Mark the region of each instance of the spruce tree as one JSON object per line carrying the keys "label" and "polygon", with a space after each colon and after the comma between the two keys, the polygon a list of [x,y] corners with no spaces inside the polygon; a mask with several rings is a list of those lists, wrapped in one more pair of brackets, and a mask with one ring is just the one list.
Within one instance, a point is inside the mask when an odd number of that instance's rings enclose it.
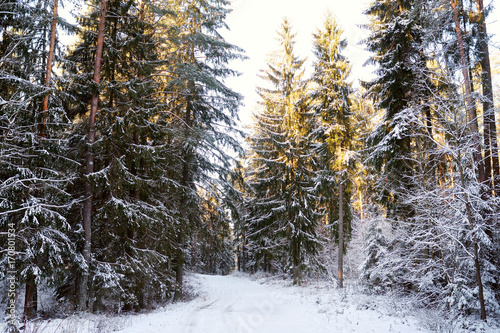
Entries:
{"label": "spruce tree", "polygon": [[[64,95],[58,88],[56,75],[51,69],[54,62],[60,59],[59,46],[56,36],[54,17],[54,8],[49,1],[31,1],[27,2],[9,1],[0,3],[2,30],[0,45],[0,133],[1,140],[0,163],[0,227],[2,239],[1,277],[6,279],[8,272],[17,272],[16,280],[25,286],[24,320],[36,315],[38,302],[37,297],[38,284],[45,282],[55,286],[64,273],[64,266],[71,261],[79,262],[73,244],[67,235],[71,229],[64,212],[72,202],[65,189],[70,177],[65,171],[67,166],[65,133],[69,124],[62,107]],[[7,243],[7,230],[11,230],[15,250],[8,259]],[[9,266],[14,258],[15,267]],[[59,21],[64,25],[64,20]]]}
{"label": "spruce tree", "polygon": [[176,157],[176,151],[168,143],[174,135],[170,123],[164,100],[150,98],[160,91],[161,83],[154,76],[162,62],[158,58],[158,37],[155,33],[155,15],[165,15],[166,11],[151,5],[109,1],[107,7],[108,18],[105,27],[100,85],[96,87],[87,75],[95,60],[88,56],[88,49],[97,47],[98,43],[92,31],[98,22],[99,12],[92,11],[80,19],[83,25],[82,42],[75,46],[67,61],[67,71],[73,78],[69,90],[74,93],[74,102],[70,107],[75,118],[74,151],[81,156],[85,149],[78,139],[87,129],[86,123],[79,123],[77,117],[87,117],[84,113],[91,97],[78,93],[86,86],[100,91],[99,111],[95,115],[96,141],[88,147],[94,156],[93,171],[88,177],[92,191],[91,231],[95,235],[92,240],[92,260],[89,267],[91,282],[88,289],[96,301],[95,308],[91,301],[84,307],[99,310],[107,300],[122,299],[125,309],[141,309],[151,304],[154,299],[161,300],[167,297],[173,282],[173,273],[169,266],[173,235],[174,213],[178,208],[176,199],[170,193],[176,185],[172,180],[179,161]]}
{"label": "spruce tree", "polygon": [[365,42],[369,50],[375,55],[371,57],[371,62],[377,65],[377,77],[365,85],[368,89],[367,95],[373,98],[376,102],[375,107],[385,109],[385,115],[373,132],[369,139],[373,147],[373,151],[370,157],[370,161],[383,176],[378,184],[381,202],[387,209],[388,216],[398,220],[403,220],[413,215],[411,207],[407,206],[402,202],[401,193],[411,189],[411,179],[413,172],[412,156],[415,139],[412,120],[422,110],[412,108],[412,103],[419,100],[419,91],[414,87],[418,87],[421,79],[420,73],[425,71],[425,59],[422,55],[422,4],[412,0],[399,1],[387,0],[376,0],[365,12],[372,18],[369,27],[371,34]]}
{"label": "spruce tree", "polygon": [[328,224],[332,226],[336,224],[337,228],[332,230],[335,239],[339,244],[339,267],[338,272],[339,284],[342,288],[343,274],[342,256],[351,233],[352,225],[351,199],[352,183],[351,177],[354,170],[352,143],[354,133],[350,97],[352,91],[351,84],[347,81],[350,71],[350,66],[345,58],[341,53],[346,46],[346,41],[342,37],[342,31],[330,14],[325,20],[322,27],[314,35],[314,51],[316,58],[312,80],[314,87],[311,93],[312,104],[317,120],[314,136],[317,143],[315,150],[317,157],[316,187],[322,199],[322,205],[326,213]]}
{"label": "spruce tree", "polygon": [[200,224],[203,216],[203,202],[196,184],[216,193],[216,197],[221,196],[222,187],[232,166],[228,150],[241,151],[239,142],[235,139],[237,112],[242,97],[227,87],[223,80],[238,73],[228,67],[228,62],[234,59],[242,58],[241,49],[225,41],[218,31],[226,27],[225,18],[229,11],[229,0],[201,0],[197,1],[171,0],[168,5],[177,14],[170,20],[163,54],[168,63],[161,69],[166,78],[164,90],[168,92],[168,107],[171,113],[171,124],[178,135],[172,140],[177,148],[180,161],[178,178],[175,179],[179,185],[176,191],[179,202],[176,218],[175,231],[177,240],[175,260],[176,279],[175,298],[179,300],[182,296],[183,280],[189,237]]}
{"label": "spruce tree", "polygon": [[261,76],[269,83],[270,88],[260,88],[261,110],[256,116],[257,122],[250,142],[251,150],[248,180],[252,190],[253,197],[250,207],[249,237],[253,245],[256,259],[263,269],[268,269],[272,266],[292,272],[294,284],[300,284],[302,271],[308,266],[315,264],[315,256],[322,243],[316,233],[319,220],[317,209],[317,197],[313,192],[313,161],[310,152],[312,147],[310,138],[313,121],[312,114],[309,110],[302,67],[304,62],[294,54],[294,36],[290,23],[285,18],[278,33],[281,48]]}

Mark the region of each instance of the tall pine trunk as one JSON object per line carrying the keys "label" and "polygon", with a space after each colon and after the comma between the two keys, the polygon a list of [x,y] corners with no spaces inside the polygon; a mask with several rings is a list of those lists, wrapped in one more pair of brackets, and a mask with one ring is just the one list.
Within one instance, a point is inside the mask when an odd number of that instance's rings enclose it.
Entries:
{"label": "tall pine trunk", "polygon": [[338,280],[339,282],[338,287],[343,288],[343,268],[344,234],[344,228],[343,221],[344,217],[343,210],[343,179],[342,174],[340,174],[339,185],[339,212],[338,235],[339,240],[338,257]]}
{"label": "tall pine trunk", "polygon": [[[94,156],[92,150],[92,146],[95,140],[95,118],[97,111],[99,99],[99,92],[96,88],[92,94],[90,115],[89,116],[89,122],[88,145],[87,149],[85,174],[86,178],[85,185],[85,198],[83,210],[83,219],[82,224],[84,232],[84,245],[82,253],[86,266],[79,279],[78,298],[78,309],[81,311],[88,309],[87,300],[88,302],[88,283],[90,271],[91,253],[91,228],[93,193],[89,177],[94,171]],[[107,4],[107,0],[102,0],[100,10],[100,19],[98,27],[98,31],[93,81],[98,86],[100,82],[100,73],[104,40],[104,33]]]}
{"label": "tall pine trunk", "polygon": [[[46,67],[45,80],[45,87],[48,89],[50,86],[52,69],[53,61],[55,50],[55,43],[57,22],[58,12],[58,0],[54,0],[53,7],[53,18],[51,23],[50,38],[49,50]],[[49,93],[47,92],[44,97],[42,105],[42,122],[39,133],[40,137],[45,137],[46,128],[49,96]]]}

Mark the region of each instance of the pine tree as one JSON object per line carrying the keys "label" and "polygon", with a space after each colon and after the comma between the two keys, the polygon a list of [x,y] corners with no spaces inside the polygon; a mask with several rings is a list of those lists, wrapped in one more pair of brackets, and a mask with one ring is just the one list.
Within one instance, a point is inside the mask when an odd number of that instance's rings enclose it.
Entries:
{"label": "pine tree", "polygon": [[315,152],[318,157],[318,168],[316,180],[318,190],[321,196],[329,225],[338,225],[337,230],[333,230],[333,234],[339,245],[339,267],[338,272],[339,286],[342,287],[343,279],[343,253],[352,228],[351,195],[352,186],[350,176],[353,171],[353,160],[352,143],[354,132],[352,124],[353,118],[351,107],[350,96],[352,89],[347,80],[350,71],[350,67],[345,57],[340,54],[346,46],[346,42],[342,37],[342,31],[330,14],[325,20],[322,29],[317,31],[314,35],[314,51],[316,58],[312,80],[315,86],[311,94],[313,102],[313,109],[318,119],[314,134],[317,145]]}
{"label": "pine tree", "polygon": [[7,236],[7,229],[14,230],[16,250],[14,256],[16,267],[9,267],[6,249],[2,244],[2,278],[10,271],[18,272],[17,280],[25,285],[24,320],[36,315],[38,302],[37,297],[38,286],[43,280],[52,285],[58,284],[67,262],[78,261],[73,242],[67,237],[70,227],[64,213],[72,202],[65,189],[69,176],[65,171],[67,164],[64,133],[68,128],[68,121],[61,107],[64,94],[57,89],[55,73],[51,70],[52,64],[59,56],[57,50],[58,42],[55,35],[54,12],[57,2],[52,5],[49,1],[38,1],[24,2],[10,1],[0,3],[2,15],[2,30],[0,54],[0,134],[1,138],[0,170],[0,225],[2,238]]}
{"label": "pine tree", "polygon": [[372,21],[369,27],[372,33],[366,41],[368,49],[375,54],[371,59],[373,63],[378,65],[377,71],[378,77],[365,85],[369,88],[367,94],[376,101],[375,107],[385,109],[385,115],[369,139],[374,148],[369,160],[383,175],[378,185],[381,201],[387,208],[387,212],[390,217],[401,220],[413,216],[412,208],[404,205],[400,197],[400,192],[411,189],[411,179],[413,167],[411,155],[415,144],[415,138],[412,121],[421,112],[420,108],[416,109],[411,105],[424,97],[415,89],[422,78],[420,74],[425,71],[425,58],[422,52],[422,3],[410,0],[406,1],[377,0],[367,9],[366,14],[371,16]]}
{"label": "pine tree", "polygon": [[322,243],[316,233],[319,217],[316,207],[318,198],[313,193],[313,162],[310,154],[311,146],[310,136],[313,123],[313,118],[308,106],[302,68],[304,61],[294,55],[294,35],[290,23],[285,19],[278,34],[281,48],[262,76],[273,88],[259,88],[262,111],[256,116],[257,122],[254,135],[250,138],[251,151],[248,180],[252,190],[253,199],[250,205],[250,215],[249,236],[253,244],[256,259],[264,270],[274,266],[287,270],[291,267],[294,283],[300,285],[302,270],[315,263],[314,257]]}
{"label": "pine tree", "polygon": [[[92,218],[93,193],[89,178],[84,182],[84,200],[82,216],[82,224],[84,236],[84,242],[82,252],[86,266],[80,277],[78,289],[78,310],[81,311],[92,307],[86,303],[89,297],[88,292],[88,287],[91,256],[91,248]],[[94,154],[91,147],[95,141],[95,121],[99,100],[99,90],[93,89],[91,98],[89,120],[89,130],[87,138],[88,146],[85,161],[85,177],[89,177],[94,171]],[[107,0],[102,0],[99,13],[99,18],[93,76],[93,83],[99,86],[100,80],[100,74],[103,50],[105,23],[107,7]]]}
{"label": "pine tree", "polygon": [[[155,33],[155,15],[167,15],[166,11],[143,2],[136,6],[131,2],[124,5],[119,1],[109,1],[107,8],[109,19],[104,28],[103,59],[100,88],[100,109],[95,116],[96,140],[89,148],[94,156],[94,172],[89,175],[92,197],[91,231],[97,235],[92,239],[93,259],[90,263],[91,287],[88,292],[93,294],[96,301],[95,309],[100,309],[105,301],[119,298],[123,301],[125,309],[140,309],[150,305],[153,300],[161,300],[169,296],[168,291],[172,289],[173,271],[169,269],[173,245],[173,228],[178,201],[171,193],[177,185],[172,179],[180,162],[173,147],[169,144],[174,134],[164,100],[150,98],[160,90],[163,83],[154,77],[163,61],[158,60],[160,51],[156,47],[159,38]],[[75,79],[71,81],[70,91],[75,92],[74,116],[84,111],[89,102],[89,96],[78,94],[82,86],[94,86],[86,75],[94,60],[87,57],[87,49],[97,47],[98,42],[90,32],[97,22],[98,12],[91,12],[80,20],[88,32],[83,30],[82,42],[76,46],[68,58],[67,70]],[[75,143],[79,144],[78,138],[87,127],[77,123],[74,135]],[[75,153],[81,153],[84,147],[75,145]],[[91,299],[85,306],[93,311],[94,307]]]}
{"label": "pine tree", "polygon": [[227,66],[230,60],[242,58],[241,49],[225,41],[219,33],[220,29],[227,28],[224,21],[228,11],[229,0],[202,0],[196,1],[174,0],[168,3],[177,14],[170,22],[167,41],[164,47],[167,64],[161,71],[167,78],[165,91],[168,91],[168,107],[172,113],[172,125],[178,134],[174,141],[179,150],[181,165],[179,172],[177,196],[179,200],[175,229],[177,239],[175,264],[176,274],[176,288],[175,298],[180,299],[182,295],[183,280],[187,247],[190,235],[202,220],[202,200],[195,184],[200,184],[205,188],[216,188],[218,192],[222,189],[220,183],[225,183],[231,167],[231,159],[226,149],[240,151],[239,142],[234,138],[237,118],[236,112],[242,97],[225,85],[224,79],[238,74]]}

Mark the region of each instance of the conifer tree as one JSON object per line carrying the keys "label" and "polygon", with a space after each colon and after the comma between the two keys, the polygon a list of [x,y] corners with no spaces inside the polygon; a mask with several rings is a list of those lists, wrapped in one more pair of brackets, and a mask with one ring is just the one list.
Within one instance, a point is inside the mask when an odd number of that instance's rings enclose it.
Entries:
{"label": "conifer tree", "polygon": [[[150,305],[153,299],[161,300],[167,297],[172,285],[172,271],[169,267],[171,258],[174,217],[172,212],[178,209],[175,198],[169,194],[176,185],[172,180],[179,161],[169,143],[173,134],[164,100],[151,98],[160,90],[161,84],[154,76],[162,62],[158,60],[159,51],[156,47],[159,38],[155,33],[155,15],[166,15],[166,11],[152,5],[128,3],[124,5],[119,1],[109,1],[107,8],[109,19],[104,28],[103,57],[101,76],[100,97],[100,108],[95,121],[96,142],[90,146],[94,157],[94,172],[88,176],[92,190],[92,212],[91,229],[97,236],[92,239],[93,256],[94,260],[90,262],[91,286],[89,290],[96,302],[95,308],[90,300],[86,308],[99,310],[106,300],[121,299],[125,309],[140,309]],[[70,91],[74,92],[73,115],[84,112],[89,102],[89,96],[78,94],[82,86],[93,86],[86,74],[93,65],[93,59],[87,57],[87,48],[97,47],[98,42],[90,32],[97,22],[98,12],[92,12],[81,20],[87,30],[83,30],[82,42],[76,46],[68,58],[67,71],[73,78]],[[77,123],[74,136],[76,140],[85,127]],[[83,147],[75,145],[75,152],[81,152]]]}
{"label": "conifer tree", "polygon": [[373,284],[414,294],[420,301],[430,306],[445,307],[455,313],[466,311],[477,311],[482,318],[486,317],[485,308],[498,308],[492,289],[497,280],[494,266],[487,254],[491,249],[491,239],[488,235],[488,217],[493,206],[484,193],[484,178],[481,169],[480,147],[475,102],[470,78],[473,73],[468,66],[471,59],[466,47],[471,40],[463,34],[459,11],[447,2],[426,4],[430,10],[422,11],[417,1],[412,11],[422,17],[421,36],[422,46],[420,59],[426,59],[426,63],[418,62],[413,64],[414,73],[419,79],[414,81],[414,93],[407,106],[407,122],[410,126],[414,147],[411,156],[413,163],[412,176],[407,178],[412,187],[399,192],[399,199],[414,213],[392,226],[387,244],[382,248],[371,247],[370,259],[377,255],[377,265],[367,260],[366,265],[371,267],[364,274]]}
{"label": "conifer tree", "polygon": [[343,275],[342,259],[345,246],[350,235],[352,218],[351,207],[351,184],[350,175],[353,171],[352,143],[354,132],[352,123],[353,115],[351,108],[350,96],[352,88],[347,80],[350,72],[350,67],[346,59],[341,53],[346,46],[346,42],[342,37],[342,32],[331,14],[324,20],[323,27],[314,34],[314,51],[316,58],[312,80],[315,86],[311,94],[313,102],[312,107],[317,117],[317,126],[315,130],[315,139],[318,143],[314,153],[318,156],[317,188],[322,198],[322,204],[326,212],[328,224],[339,226],[332,232],[339,245],[339,267],[338,272],[339,286],[342,287]]}
{"label": "conifer tree", "polygon": [[248,214],[249,200],[251,200],[251,191],[244,177],[245,168],[239,163],[230,174],[229,182],[230,186],[226,187],[225,194],[226,201],[233,227],[233,246],[236,253],[237,269],[240,271],[247,272],[251,265],[251,258],[248,250],[249,244],[247,234],[248,236],[248,222],[247,224]]}
{"label": "conifer tree", "polygon": [[[78,310],[82,311],[90,307],[87,303],[89,297],[88,292],[88,285],[91,255],[92,214],[93,194],[89,178],[84,182],[84,201],[82,215],[82,224],[84,236],[82,253],[86,266],[80,277],[78,289]],[[99,102],[99,90],[93,89],[91,98],[89,120],[89,130],[87,138],[88,146],[85,161],[85,177],[89,177],[94,171],[94,154],[92,151],[92,146],[95,140],[95,119]],[[93,83],[99,85],[100,81],[102,57],[104,40],[104,34],[107,6],[107,1],[103,0],[100,7],[98,29],[95,58],[94,62]]]}
{"label": "conifer tree", "polygon": [[483,98],[483,117],[485,156],[485,176],[491,188],[490,193],[493,191],[497,196],[500,195],[500,170],[498,154],[497,132],[493,101],[494,101],[490,60],[486,22],[485,23],[487,12],[484,7],[483,0],[476,0],[477,10],[478,42],[478,56],[481,66],[481,78]]}
{"label": "conifer tree", "polygon": [[200,208],[202,212],[201,221],[200,225],[194,230],[192,238],[189,243],[191,248],[190,253],[191,262],[190,267],[201,273],[210,274],[229,274],[234,267],[234,255],[233,251],[229,217],[225,209],[224,198],[219,196],[219,191],[211,191],[200,196],[202,200]]}
{"label": "conifer tree", "polygon": [[375,54],[370,60],[378,66],[377,71],[378,77],[365,85],[369,88],[367,94],[376,101],[375,107],[385,110],[384,118],[375,129],[369,139],[374,148],[369,161],[374,164],[379,172],[383,172],[382,181],[378,184],[381,201],[387,209],[388,216],[396,219],[403,220],[413,215],[411,207],[405,206],[402,202],[400,193],[410,189],[412,185],[410,179],[413,174],[412,155],[415,140],[412,128],[412,120],[421,110],[412,107],[412,103],[422,98],[421,93],[415,89],[420,81],[421,73],[425,71],[425,58],[422,53],[422,32],[420,28],[422,21],[422,8],[423,4],[412,0],[399,1],[387,0],[375,0],[365,13],[371,16],[372,21],[369,27],[372,33],[366,41],[369,50]]}
{"label": "conifer tree", "polygon": [[202,218],[202,200],[195,184],[218,191],[222,189],[220,182],[224,183],[231,167],[231,159],[228,154],[228,149],[240,152],[239,142],[234,138],[237,118],[236,112],[242,97],[225,85],[224,79],[238,73],[228,67],[228,61],[235,59],[242,58],[241,49],[225,41],[218,30],[226,28],[225,19],[228,12],[229,0],[203,0],[195,1],[173,0],[168,3],[176,15],[170,22],[167,40],[164,47],[167,64],[162,68],[163,74],[167,77],[165,91],[168,91],[168,107],[172,113],[172,125],[178,134],[173,143],[179,148],[178,154],[180,161],[179,176],[176,180],[180,186],[176,192],[179,202],[175,228],[177,242],[175,260],[176,278],[175,299],[181,298],[188,241],[191,233],[199,224]]}
{"label": "conifer tree", "polygon": [[[9,270],[18,272],[17,280],[25,286],[24,320],[36,315],[38,302],[37,297],[38,286],[42,281],[54,285],[58,283],[66,263],[78,259],[74,251],[74,245],[67,236],[70,228],[64,213],[71,203],[71,199],[65,191],[69,176],[65,171],[67,164],[64,133],[68,128],[68,121],[61,107],[64,94],[57,89],[55,73],[51,70],[52,65],[59,57],[53,10],[57,4],[46,1],[32,1],[28,2],[9,1],[0,3],[2,29],[0,53],[0,166],[0,219],[2,278]],[[7,229],[14,230],[16,248],[13,257],[17,266],[9,268],[6,246]],[[45,127],[41,133],[41,122]]]}
{"label": "conifer tree", "polygon": [[287,270],[290,266],[295,284],[300,284],[302,271],[308,266],[315,264],[314,257],[322,243],[316,233],[319,217],[317,210],[317,198],[313,191],[313,163],[310,151],[312,147],[310,137],[314,119],[309,109],[305,91],[306,87],[303,78],[303,61],[294,54],[294,35],[290,23],[285,18],[278,33],[281,48],[263,73],[263,78],[270,84],[271,88],[259,88],[261,100],[261,112],[256,115],[257,121],[254,134],[250,139],[251,150],[250,161],[249,183],[252,188],[253,199],[250,205],[250,215],[249,236],[253,244],[256,259],[265,270],[272,266]]}

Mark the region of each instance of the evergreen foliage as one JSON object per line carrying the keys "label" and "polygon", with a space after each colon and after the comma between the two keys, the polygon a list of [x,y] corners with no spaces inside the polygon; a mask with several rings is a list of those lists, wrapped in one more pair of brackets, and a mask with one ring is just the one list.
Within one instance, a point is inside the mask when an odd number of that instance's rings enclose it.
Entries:
{"label": "evergreen foliage", "polygon": [[[49,82],[50,86],[45,86],[50,25],[52,18],[50,4],[45,1],[7,1],[0,4],[2,28],[0,58],[0,206],[1,266],[0,277],[6,280],[10,271],[19,272],[15,279],[25,286],[24,318],[28,319],[35,315],[37,310],[37,287],[43,279],[53,286],[58,286],[64,273],[64,267],[70,262],[79,262],[79,257],[75,250],[75,245],[68,236],[72,232],[66,213],[73,201],[65,188],[71,177],[65,168],[74,163],[66,158],[65,133],[70,125],[62,107],[65,96],[58,88],[54,79]],[[41,115],[42,101],[46,94],[50,94],[47,115]],[[9,254],[8,247],[9,234],[15,245],[15,251]],[[47,125],[42,135],[40,124],[45,116]]]}
{"label": "evergreen foliage", "polygon": [[365,42],[368,49],[373,52],[371,62],[378,65],[377,70],[377,77],[371,82],[364,84],[368,88],[367,95],[376,101],[375,107],[385,110],[384,118],[373,131],[369,139],[373,149],[369,161],[375,165],[377,171],[383,175],[377,185],[380,196],[379,200],[386,207],[389,216],[396,219],[404,219],[413,215],[412,208],[403,204],[400,193],[411,189],[412,185],[411,180],[414,168],[412,157],[413,148],[417,139],[413,125],[414,119],[421,110],[412,107],[424,97],[421,91],[417,88],[422,78],[421,73],[425,71],[426,65],[426,60],[422,50],[423,32],[421,28],[423,24],[422,12],[424,3],[411,0],[405,1],[375,0],[365,12],[372,18],[369,27],[371,34]]}
{"label": "evergreen foliage", "polygon": [[172,53],[166,55],[167,62],[161,73],[167,77],[164,90],[168,92],[168,107],[172,113],[171,124],[178,135],[174,140],[180,149],[178,155],[182,165],[179,177],[179,215],[176,230],[178,249],[176,261],[177,279],[177,299],[182,293],[182,273],[186,252],[187,238],[203,223],[202,216],[212,215],[203,209],[205,200],[200,196],[200,188],[196,184],[216,198],[222,198],[222,189],[227,185],[227,176],[232,165],[230,151],[241,153],[241,147],[235,137],[240,134],[236,131],[237,112],[242,97],[226,86],[224,80],[239,73],[227,67],[229,61],[242,58],[241,49],[224,41],[218,30],[226,27],[224,21],[228,11],[228,1],[223,0],[191,1],[177,0],[170,3],[177,16],[171,20],[164,51]]}
{"label": "evergreen foliage", "polygon": [[[230,60],[242,57],[240,49],[224,41],[217,30],[225,28],[228,1],[204,1],[196,4],[184,1],[169,1],[164,3],[107,1],[103,61],[100,74],[101,83],[96,85],[91,74],[94,67],[100,1],[89,3],[79,17],[78,39],[64,58],[56,57],[58,66],[63,68],[65,74],[59,80],[62,91],[51,90],[48,124],[42,137],[38,130],[43,117],[37,112],[47,88],[43,85],[44,54],[51,14],[48,1],[31,6],[20,2],[1,3],[6,14],[2,18],[2,102],[2,188],[2,228],[8,229],[7,222],[15,221],[17,234],[23,246],[17,250],[24,278],[20,282],[30,289],[43,278],[51,278],[61,301],[77,303],[76,294],[82,272],[89,269],[90,286],[87,308],[92,311],[139,310],[169,300],[178,289],[176,276],[180,253],[190,256],[193,270],[210,254],[205,270],[227,274],[233,267],[230,229],[222,191],[230,185],[227,181],[232,162],[226,149],[241,150],[235,135],[236,113],[241,97],[224,85],[224,78],[238,74],[226,66]],[[83,233],[81,225],[82,203],[85,198],[84,185],[88,180],[92,189],[92,252],[89,268],[82,259]],[[95,91],[99,91],[95,144],[86,146],[90,99]],[[87,177],[82,167],[88,149],[94,156],[94,172]],[[34,26],[29,16],[42,18]],[[7,265],[7,248],[1,260]],[[181,230],[187,238],[179,243]],[[197,244],[210,244],[208,251]]]}
{"label": "evergreen foliage", "polygon": [[[357,91],[349,80],[350,62],[343,54],[347,44],[341,28],[330,13],[312,36],[314,57],[309,78],[305,77],[307,62],[295,54],[295,33],[286,18],[278,31],[279,50],[271,55],[266,69],[261,71],[263,86],[257,89],[260,98],[246,152],[239,143],[244,134],[236,129],[242,97],[226,85],[226,79],[239,73],[229,67],[231,61],[245,58],[241,49],[225,41],[220,32],[230,11],[230,0],[90,1],[79,11],[77,28],[57,16],[58,2],[45,0],[9,0],[0,3],[0,277],[3,282],[15,274],[17,291],[25,297],[17,315],[27,320],[40,314],[39,285],[49,285],[66,311],[116,312],[148,309],[185,296],[184,279],[186,272],[229,274],[236,268],[246,272],[266,271],[290,276],[296,285],[309,276],[327,276],[337,260],[339,287],[343,282],[343,259],[354,230],[366,235],[359,277],[369,292],[410,295],[419,305],[441,310],[451,316],[497,317],[500,312],[500,231],[498,219],[498,163],[485,17],[482,1],[374,0],[365,13],[371,18],[365,43],[377,68],[375,78]],[[64,49],[58,39],[60,32],[76,33],[75,43]],[[103,46],[102,67],[96,66],[99,46]],[[6,330],[17,333],[19,323],[10,322]],[[103,40],[98,36],[104,7]],[[83,216],[90,217],[90,239]]]}
{"label": "evergreen foliage", "polygon": [[249,163],[251,171],[247,177],[253,193],[250,205],[249,240],[252,244],[257,266],[267,269],[292,271],[294,282],[300,284],[301,273],[305,268],[305,263],[314,264],[314,257],[321,245],[321,241],[316,234],[320,216],[317,211],[318,198],[314,191],[314,164],[313,157],[310,153],[312,146],[311,136],[313,125],[313,114],[309,111],[308,102],[306,98],[302,66],[304,61],[295,56],[293,48],[294,38],[289,22],[285,18],[279,32],[280,52],[276,54],[262,77],[273,87],[259,89],[262,111],[256,116],[257,122],[254,135],[250,138],[251,154]]}
{"label": "evergreen foliage", "polygon": [[[353,116],[351,97],[352,89],[348,79],[350,68],[347,60],[341,53],[346,46],[346,40],[342,39],[342,31],[331,14],[325,18],[322,28],[314,34],[314,51],[316,58],[312,80],[314,86],[310,97],[313,102],[311,107],[315,114],[317,121],[313,135],[316,145],[314,152],[317,157],[316,188],[321,197],[321,203],[325,210],[327,222],[330,226],[338,224],[339,218],[338,190],[341,174],[343,186],[343,222],[344,234],[348,240],[352,229],[351,222],[353,217],[351,207],[352,177],[354,170],[354,153],[352,149],[352,143],[354,139]],[[338,243],[338,228],[331,228],[332,234]],[[344,242],[344,250],[348,242]]]}
{"label": "evergreen foliage", "polygon": [[[456,314],[468,314],[476,312],[484,319],[487,313],[497,313],[499,299],[495,295],[497,268],[489,255],[494,246],[491,240],[494,234],[489,232],[489,219],[496,204],[494,199],[486,195],[477,155],[476,139],[480,134],[473,125],[478,120],[470,114],[470,95],[464,94],[456,75],[462,71],[468,78],[467,71],[457,66],[458,62],[446,61],[451,55],[450,40],[450,25],[451,9],[448,3],[435,3],[432,11],[424,11],[421,3],[417,2],[407,9],[413,18],[420,17],[419,35],[411,41],[422,41],[417,49],[420,54],[412,59],[426,59],[426,62],[411,63],[414,95],[408,98],[406,108],[390,122],[399,126],[394,128],[411,130],[412,151],[405,157],[411,160],[411,174],[403,174],[411,186],[397,190],[398,202],[411,209],[411,214],[393,224],[389,242],[375,246],[375,237],[366,250],[368,257],[364,267],[364,276],[372,287],[385,288],[413,294],[422,304],[443,309]],[[460,54],[457,40],[453,38],[455,47],[452,59],[459,59]],[[374,149],[375,157],[381,147],[379,143]]]}
{"label": "evergreen foliage", "polygon": [[[161,102],[150,99],[161,85],[151,77],[160,63],[155,45],[158,41],[153,34],[155,27],[151,20],[155,9],[148,6],[137,7],[131,2],[109,1],[107,11],[109,18],[105,35],[102,74],[103,87],[92,87],[93,83],[86,73],[92,72],[93,60],[87,57],[87,50],[96,47],[95,35],[90,33],[97,23],[98,12],[92,12],[80,20],[83,24],[81,43],[75,47],[68,59],[68,69],[76,78],[71,81],[70,91],[80,91],[81,85],[90,87],[84,90],[100,89],[100,108],[96,118],[97,139],[91,148],[95,158],[94,174],[90,177],[93,190],[93,261],[91,265],[91,283],[96,299],[96,309],[101,309],[104,295],[123,300],[125,309],[142,308],[166,297],[173,278],[173,272],[169,267],[169,255],[172,251],[173,226],[176,207],[168,193],[176,187],[169,176],[174,174],[175,159],[169,159],[173,149],[167,145],[168,137],[173,135]],[[85,121],[75,127],[74,149],[83,161],[86,149],[78,138],[86,134]],[[89,99],[75,93],[75,115],[79,114],[78,106],[87,104]],[[148,296],[154,289],[157,293]]]}
{"label": "evergreen foliage", "polygon": [[235,268],[234,255],[232,245],[233,241],[231,236],[230,221],[227,212],[224,210],[225,206],[220,198],[212,196],[208,197],[203,196],[204,201],[202,205],[203,215],[201,219],[201,224],[193,233],[190,252],[191,260],[190,266],[201,273],[212,274],[228,274]]}

